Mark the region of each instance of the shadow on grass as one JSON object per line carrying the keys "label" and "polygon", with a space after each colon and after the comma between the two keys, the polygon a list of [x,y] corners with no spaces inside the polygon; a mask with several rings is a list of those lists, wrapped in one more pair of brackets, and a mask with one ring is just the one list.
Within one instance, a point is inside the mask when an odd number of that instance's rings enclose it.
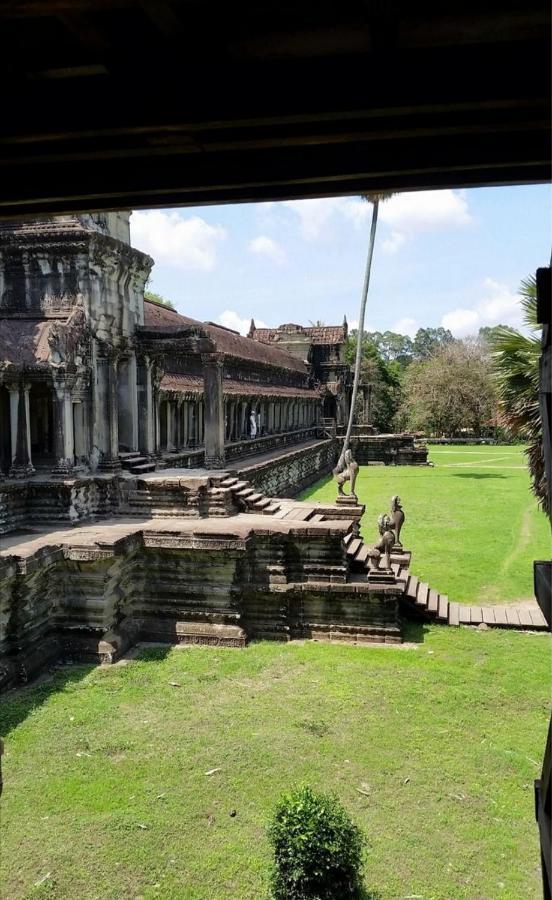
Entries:
{"label": "shadow on grass", "polygon": [[403,641],[407,643],[424,643],[425,635],[429,630],[428,624],[420,620],[402,618],[402,633]]}
{"label": "shadow on grass", "polygon": [[[14,687],[2,694],[0,708],[0,736],[5,737],[39,707],[49,699],[51,695],[72,689],[92,671],[99,667],[94,663],[73,663],[65,665],[61,664],[41,674],[28,684]],[[121,660],[133,660],[149,662],[162,661],[176,645],[170,644],[145,643],[136,645],[123,656]]]}
{"label": "shadow on grass", "polygon": [[59,667],[42,674],[35,680],[24,686],[16,687],[3,694],[0,709],[0,735],[5,737],[31,714],[36,709],[46,702],[52,694],[61,692],[69,686],[74,685],[86,677],[96,666],[92,664],[80,664]]}
{"label": "shadow on grass", "polygon": [[474,473],[464,472],[462,473],[452,473],[453,477],[468,478],[480,480],[481,479],[494,479],[498,478],[503,479],[507,477],[503,474],[495,473]]}

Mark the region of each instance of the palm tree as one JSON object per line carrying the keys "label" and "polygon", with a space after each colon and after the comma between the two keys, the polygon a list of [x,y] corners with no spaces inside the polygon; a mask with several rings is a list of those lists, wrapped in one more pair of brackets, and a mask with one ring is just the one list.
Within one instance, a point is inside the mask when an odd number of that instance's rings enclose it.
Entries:
{"label": "palm tree", "polygon": [[340,457],[334,472],[341,472],[344,466],[345,453],[349,447],[354,417],[359,384],[360,380],[364,334],[364,324],[371,269],[375,240],[379,207],[380,202],[384,202],[392,196],[392,192],[371,192],[361,195],[362,199],[372,204],[372,217],[362,293],[357,334],[357,341],[353,384],[347,428]]}
{"label": "palm tree", "polygon": [[526,451],[532,484],[532,489],[544,511],[549,515],[545,469],[542,424],[538,398],[540,382],[539,366],[541,351],[540,327],[537,321],[536,281],[534,276],[530,276],[522,281],[519,292],[524,313],[524,323],[531,331],[529,336],[505,327],[498,327],[491,339],[492,359],[502,419],[512,435],[525,439],[529,444]]}

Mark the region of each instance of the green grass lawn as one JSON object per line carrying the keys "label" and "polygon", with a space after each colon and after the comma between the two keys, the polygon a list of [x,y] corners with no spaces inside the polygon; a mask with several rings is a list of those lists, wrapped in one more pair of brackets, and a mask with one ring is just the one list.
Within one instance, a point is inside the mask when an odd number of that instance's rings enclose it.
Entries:
{"label": "green grass lawn", "polygon": [[[361,467],[357,483],[357,494],[366,507],[362,531],[365,540],[371,542],[377,537],[377,515],[389,510],[391,495],[401,495],[406,517],[402,537],[404,545],[413,552],[412,572],[455,602],[493,604],[533,598],[532,560],[551,558],[550,526],[529,489],[529,479],[522,447],[516,446],[431,446],[430,458],[436,467]],[[334,502],[336,494],[335,482],[329,477],[301,494],[305,497]]]}
{"label": "green grass lawn", "polygon": [[6,737],[2,818],[0,893],[4,898],[114,898],[209,898],[266,898],[271,855],[264,828],[280,793],[301,781],[336,793],[367,835],[366,885],[379,900],[404,897],[535,900],[540,897],[537,833],[533,817],[533,779],[538,775],[547,725],[550,660],[548,635],[444,628],[409,625],[410,637],[421,642],[412,648],[359,647],[309,643],[256,643],[243,650],[200,648],[146,650],[139,659],[119,666],[62,668],[42,682],[2,698],[0,730]]}

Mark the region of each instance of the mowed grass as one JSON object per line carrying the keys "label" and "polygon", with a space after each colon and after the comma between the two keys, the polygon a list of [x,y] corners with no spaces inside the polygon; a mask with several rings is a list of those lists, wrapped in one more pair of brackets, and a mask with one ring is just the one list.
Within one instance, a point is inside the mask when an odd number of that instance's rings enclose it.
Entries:
{"label": "mowed grass", "polygon": [[124,666],[63,668],[39,683],[2,698],[0,730],[6,737],[1,829],[1,896],[7,898],[114,898],[209,898],[267,898],[271,858],[265,828],[278,797],[292,785],[304,782],[336,793],[367,835],[366,886],[378,900],[406,897],[535,900],[541,896],[537,831],[534,821],[533,780],[538,776],[547,725],[550,665],[549,635],[432,627],[409,626],[409,637],[420,643],[407,648],[359,647],[310,643],[256,643],[243,650],[207,648],[150,649]]}
{"label": "mowed grass", "polygon": [[[533,560],[551,558],[551,527],[532,494],[523,448],[519,446],[431,446],[429,456],[435,467],[361,467],[357,483],[357,494],[366,507],[361,533],[368,543],[377,538],[377,518],[380,513],[389,511],[391,495],[400,494],[406,516],[402,537],[404,546],[413,551],[412,570],[419,578],[451,599],[463,603],[496,604],[533,598]],[[302,494],[302,497],[334,502],[337,491],[333,479],[326,478]]]}

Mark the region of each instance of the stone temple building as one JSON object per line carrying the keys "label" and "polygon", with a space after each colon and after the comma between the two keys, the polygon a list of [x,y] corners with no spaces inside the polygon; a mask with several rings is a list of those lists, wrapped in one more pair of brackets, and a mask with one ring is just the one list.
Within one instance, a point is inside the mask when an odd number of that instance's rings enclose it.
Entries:
{"label": "stone temple building", "polygon": [[351,375],[342,355],[348,327],[308,328],[290,325],[271,331],[253,328],[248,338],[218,325],[196,321],[144,299],[144,288],[154,260],[130,245],[129,212],[92,215],[74,215],[0,225],[0,474],[24,478],[36,471],[64,477],[79,472],[116,473],[123,466],[138,474],[167,466],[220,468],[237,459],[314,439],[323,414],[346,420]]}
{"label": "stone temple building", "polygon": [[345,317],[341,326],[333,326],[319,325],[307,327],[295,324],[284,324],[275,329],[265,328],[257,328],[253,319],[248,336],[253,339],[285,350],[307,363],[314,377],[321,387],[322,416],[326,419],[334,420],[338,426],[346,425],[348,419],[352,386],[352,375],[351,368],[345,358],[345,351],[348,334],[347,322]]}

